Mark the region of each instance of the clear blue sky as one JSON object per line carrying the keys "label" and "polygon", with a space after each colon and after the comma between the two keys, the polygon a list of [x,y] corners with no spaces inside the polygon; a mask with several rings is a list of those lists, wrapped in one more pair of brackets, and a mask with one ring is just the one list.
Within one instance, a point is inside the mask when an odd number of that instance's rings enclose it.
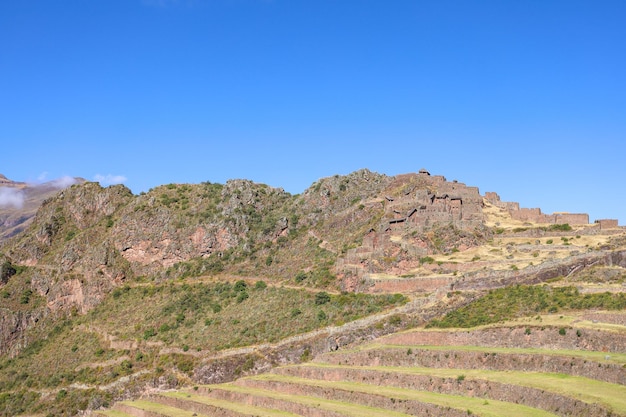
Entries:
{"label": "clear blue sky", "polygon": [[593,219],[616,218],[626,225],[626,1],[526,0],[522,1],[364,0],[5,0],[0,2],[0,172],[15,181],[36,181],[70,175],[107,183],[122,182],[136,193],[170,182],[224,182],[231,178],[245,178],[300,193],[319,178],[366,168],[390,175],[427,170],[501,195],[504,200],[552,211],[588,212]]}

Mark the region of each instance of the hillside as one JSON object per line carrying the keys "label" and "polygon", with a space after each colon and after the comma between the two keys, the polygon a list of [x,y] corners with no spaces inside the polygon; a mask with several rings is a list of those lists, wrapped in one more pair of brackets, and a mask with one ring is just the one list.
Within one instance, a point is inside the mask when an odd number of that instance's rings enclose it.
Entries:
{"label": "hillside", "polygon": [[[576,335],[578,344],[550,345],[550,336],[527,349],[563,348],[563,357],[590,354],[603,367],[599,352],[619,352],[623,321],[619,314],[601,312],[623,309],[623,283],[626,278],[626,236],[615,219],[590,223],[585,213],[549,215],[501,200],[492,192],[481,195],[478,188],[421,172],[392,177],[364,170],[319,180],[299,196],[242,179],[220,184],[168,184],[135,196],[122,185],[103,188],[95,183],[76,184],[43,201],[29,226],[0,245],[1,306],[0,334],[0,415],[35,414],[66,415],[148,395],[144,402],[120,403],[107,415],[126,415],[134,407],[191,407],[182,397],[196,397],[193,412],[213,415],[215,404],[223,405],[219,415],[240,415],[242,404],[258,407],[243,413],[256,414],[271,408],[303,415],[363,415],[363,405],[388,409],[391,398],[416,408],[394,408],[398,413],[425,412],[443,416],[451,408],[466,414],[481,409],[467,398],[478,391],[495,410],[514,402],[561,415],[577,406],[575,400],[555,392],[564,408],[521,401],[539,387],[510,388],[514,397],[484,394],[484,389],[504,389],[467,369],[471,360],[447,361],[446,367],[464,376],[462,387],[448,388],[451,376],[442,371],[439,382],[420,385],[428,397],[406,397],[406,381],[394,388],[385,381],[389,397],[379,389],[350,383],[325,386],[309,378],[316,366],[319,380],[334,380],[323,371],[332,363],[359,368],[377,362],[394,369],[370,370],[373,380],[390,381],[388,372],[405,373],[407,365],[389,350],[362,344],[376,339],[376,345],[398,345],[406,353],[424,345],[460,346],[449,351],[465,359],[473,349],[488,351],[485,339],[505,341],[504,333],[493,336],[489,326],[501,326],[508,333],[524,332],[524,337],[510,339],[503,354],[518,355],[528,328],[534,336],[549,327]],[[326,401],[347,403],[340,409],[305,411],[305,392],[323,391]],[[623,415],[621,406],[610,398],[586,415]],[[463,341],[451,341],[457,327],[469,328],[476,337]],[[237,394],[243,385],[249,393],[258,388],[258,401]],[[164,389],[197,387],[188,392],[161,393]],[[606,353],[620,370],[623,358]],[[253,375],[260,375],[228,385],[213,386]],[[434,334],[447,334],[443,342],[433,343]],[[361,392],[359,400],[346,397],[346,392]],[[507,370],[511,361],[503,361],[495,371]],[[392,333],[412,328],[407,338]],[[361,361],[361,349],[375,355]],[[618,396],[620,388],[603,387]],[[300,361],[311,365],[289,368]],[[567,374],[563,367],[548,371]],[[584,378],[600,378],[588,372]]]}

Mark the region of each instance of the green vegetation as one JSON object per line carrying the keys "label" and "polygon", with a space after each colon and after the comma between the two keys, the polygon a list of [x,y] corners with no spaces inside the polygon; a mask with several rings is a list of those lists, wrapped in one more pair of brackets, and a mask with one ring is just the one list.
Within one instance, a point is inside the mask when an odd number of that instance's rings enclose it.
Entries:
{"label": "green vegetation", "polygon": [[494,323],[519,317],[532,316],[538,313],[552,313],[563,310],[601,309],[612,310],[620,310],[626,308],[626,294],[620,293],[608,293],[580,294],[576,287],[551,287],[546,285],[536,286],[529,286],[518,285],[490,291],[486,295],[464,307],[446,314],[442,319],[434,319],[427,326],[444,328],[459,327],[465,328]]}
{"label": "green vegetation", "polygon": [[[5,416],[49,410],[53,415],[67,409],[75,412],[88,406],[110,404],[113,394],[94,388],[113,383],[123,376],[137,375],[131,384],[142,384],[154,378],[163,377],[175,381],[182,375],[191,375],[201,359],[189,354],[193,351],[213,351],[265,342],[275,342],[287,337],[331,324],[337,325],[405,303],[407,299],[400,295],[333,294],[268,286],[263,280],[250,285],[242,279],[234,282],[145,284],[118,287],[98,306],[84,316],[74,316],[58,323],[51,322],[41,323],[39,331],[47,336],[32,343],[14,359],[0,358],[0,416]],[[8,299],[17,305],[26,284],[24,280],[18,280],[13,276],[8,285],[11,294]],[[117,340],[139,345],[131,350],[112,349],[104,339],[103,334],[113,335]],[[147,344],[153,342],[179,349],[180,353],[159,354],[160,348]],[[56,395],[41,397],[37,390],[53,390]],[[245,371],[255,363],[249,361],[241,365],[240,373]],[[31,293],[29,303],[40,303],[39,297]],[[85,385],[85,389],[72,389],[71,384]],[[18,289],[16,301],[13,294]]]}
{"label": "green vegetation", "polygon": [[315,294],[308,291],[273,287],[262,284],[249,285],[242,279],[233,284],[228,282],[186,284],[176,285],[170,284],[133,287],[122,287],[82,319],[86,323],[94,323],[126,340],[151,339],[160,341],[169,346],[179,346],[188,345],[192,348],[201,347],[205,350],[218,350],[269,341],[273,342],[292,335],[312,330],[319,326],[319,307],[323,306],[327,322],[334,324],[344,323],[407,302],[406,298],[399,295],[373,295],[347,293],[332,295],[322,291]]}
{"label": "green vegetation", "polygon": [[569,224],[565,223],[563,224],[554,224],[549,226],[548,229],[550,231],[570,231],[573,229],[572,228]]}

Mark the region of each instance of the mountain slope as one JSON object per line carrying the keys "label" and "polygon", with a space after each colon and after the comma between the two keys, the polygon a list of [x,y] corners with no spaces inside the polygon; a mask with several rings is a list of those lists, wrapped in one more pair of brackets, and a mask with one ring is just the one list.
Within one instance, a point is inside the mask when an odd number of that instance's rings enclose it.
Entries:
{"label": "mountain slope", "polygon": [[[502,203],[494,192],[482,197],[477,188],[422,172],[392,177],[361,170],[348,175],[320,179],[299,196],[246,180],[232,180],[224,184],[167,184],[135,196],[123,185],[104,188],[94,182],[74,185],[45,200],[27,229],[3,242],[1,249],[0,389],[4,408],[32,413],[46,408],[52,415],[111,404],[114,399],[136,397],[150,389],[228,381],[284,364],[305,361],[321,353],[439,319],[501,287],[549,282],[563,277],[583,277],[575,285],[586,291],[620,292],[619,281],[626,263],[624,228],[586,223],[583,215],[560,217],[541,216],[522,220],[516,203]],[[482,313],[483,317],[500,317],[502,312]]]}

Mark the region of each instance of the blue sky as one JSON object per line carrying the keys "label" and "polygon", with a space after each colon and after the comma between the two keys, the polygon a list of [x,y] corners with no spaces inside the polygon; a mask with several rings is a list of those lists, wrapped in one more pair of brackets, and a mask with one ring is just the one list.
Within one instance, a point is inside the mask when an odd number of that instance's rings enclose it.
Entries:
{"label": "blue sky", "polygon": [[170,182],[223,182],[232,178],[246,178],[299,193],[320,178],[365,168],[390,175],[427,170],[501,195],[504,201],[519,201],[523,207],[541,207],[543,211],[589,212],[591,219],[616,218],[626,225],[626,163],[626,1],[530,0],[519,1],[379,0],[7,0],[0,2],[0,172],[13,180],[37,182],[69,175],[109,183],[122,182],[136,193]]}

